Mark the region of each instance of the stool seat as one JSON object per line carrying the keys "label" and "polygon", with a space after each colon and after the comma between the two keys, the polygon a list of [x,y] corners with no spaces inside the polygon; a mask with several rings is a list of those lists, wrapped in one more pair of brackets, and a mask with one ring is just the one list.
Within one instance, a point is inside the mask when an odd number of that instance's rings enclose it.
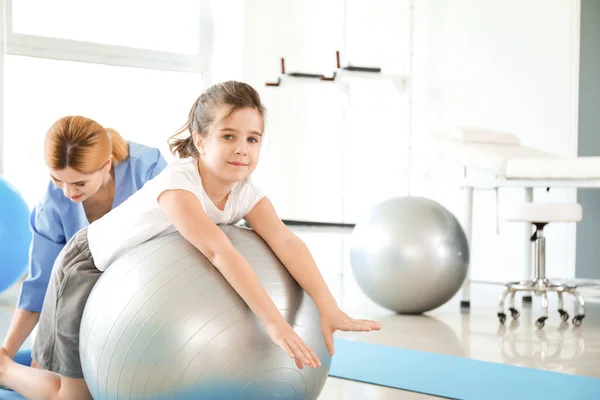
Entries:
{"label": "stool seat", "polygon": [[582,220],[582,208],[580,204],[576,203],[519,203],[506,208],[502,213],[503,219],[510,221],[520,221],[536,223],[565,222],[578,222]]}

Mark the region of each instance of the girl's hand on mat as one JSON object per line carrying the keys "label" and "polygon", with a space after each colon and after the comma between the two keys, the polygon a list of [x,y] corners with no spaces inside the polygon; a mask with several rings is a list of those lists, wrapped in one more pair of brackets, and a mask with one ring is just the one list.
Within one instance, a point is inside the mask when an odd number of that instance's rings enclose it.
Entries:
{"label": "girl's hand on mat", "polygon": [[281,347],[295,362],[298,368],[303,369],[305,364],[313,368],[321,367],[321,363],[317,356],[314,352],[297,334],[287,322],[278,325],[274,324],[268,325],[266,328],[269,335],[275,344]]}
{"label": "girl's hand on mat", "polygon": [[333,333],[338,330],[343,331],[351,331],[368,332],[381,329],[381,324],[375,321],[370,320],[356,319],[351,318],[339,308],[335,308],[335,309],[321,313],[321,327],[325,342],[330,355],[334,356],[334,346]]}

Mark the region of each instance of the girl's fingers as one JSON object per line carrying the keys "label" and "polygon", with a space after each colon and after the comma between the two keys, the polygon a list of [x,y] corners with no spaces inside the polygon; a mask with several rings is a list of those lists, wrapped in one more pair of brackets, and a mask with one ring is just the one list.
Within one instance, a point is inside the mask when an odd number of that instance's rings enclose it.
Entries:
{"label": "girl's fingers", "polygon": [[366,320],[360,320],[352,319],[353,328],[352,329],[356,331],[364,331],[379,330],[380,328],[380,324],[374,321]]}
{"label": "girl's fingers", "polygon": [[327,349],[330,356],[333,356],[334,352],[334,343],[332,333],[333,333],[331,329],[324,329],[322,332],[324,337]]}
{"label": "girl's fingers", "polygon": [[282,340],[280,344],[280,347],[286,352],[289,357],[293,359],[295,358],[293,353],[292,351],[285,341]]}
{"label": "girl's fingers", "polygon": [[305,355],[301,347],[292,340],[288,340],[287,342],[289,347],[290,347],[297,359],[298,359],[305,364],[309,364],[309,360]]}
{"label": "girl's fingers", "polygon": [[313,359],[314,359],[317,366],[317,367],[321,366],[321,363],[318,357],[315,352],[314,352],[312,348],[308,347],[308,349]]}
{"label": "girl's fingers", "polygon": [[305,363],[311,366],[312,367],[316,367],[316,360],[313,360],[313,359],[312,355],[311,355],[307,345],[299,338],[296,339],[296,344],[302,352],[305,358]]}
{"label": "girl's fingers", "polygon": [[366,326],[359,324],[351,324],[347,327],[347,331],[362,332],[370,332],[370,328]]}
{"label": "girl's fingers", "polygon": [[348,321],[348,325],[349,330],[354,331],[371,331],[370,327],[366,324],[361,323],[357,320],[352,320]]}
{"label": "girl's fingers", "polygon": [[321,363],[318,357],[314,351],[307,345],[305,345],[306,351],[312,361],[312,367],[315,368],[319,367],[321,364]]}
{"label": "girl's fingers", "polygon": [[350,319],[350,320],[344,322],[338,329],[342,331],[348,332],[349,331],[370,331],[370,328],[366,325],[361,324],[354,321]]}
{"label": "girl's fingers", "polygon": [[363,324],[364,324],[372,328],[373,329],[378,329],[382,326],[381,325],[379,322],[371,320],[358,319],[353,321],[355,322]]}

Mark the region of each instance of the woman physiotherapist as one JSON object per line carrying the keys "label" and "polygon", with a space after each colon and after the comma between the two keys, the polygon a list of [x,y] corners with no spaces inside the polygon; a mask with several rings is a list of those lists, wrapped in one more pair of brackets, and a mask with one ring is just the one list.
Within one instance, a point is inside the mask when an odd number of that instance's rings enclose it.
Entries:
{"label": "woman physiotherapist", "polygon": [[3,345],[12,359],[38,322],[54,262],[68,240],[78,231],[101,217],[120,204],[163,170],[167,164],[159,150],[140,144],[126,141],[114,130],[105,128],[94,120],[81,116],[66,116],[55,122],[46,133],[44,144],[44,158],[50,174],[51,181],[43,198],[31,212],[30,224],[33,235],[29,260],[29,274],[22,286],[17,307]]}

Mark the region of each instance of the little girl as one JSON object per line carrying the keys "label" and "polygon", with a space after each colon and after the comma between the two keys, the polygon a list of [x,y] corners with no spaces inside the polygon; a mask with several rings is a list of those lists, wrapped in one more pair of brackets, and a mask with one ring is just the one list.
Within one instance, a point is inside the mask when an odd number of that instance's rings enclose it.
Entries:
{"label": "little girl", "polygon": [[[91,399],[83,377],[79,354],[79,328],[86,301],[100,274],[120,256],[152,238],[178,231],[212,262],[263,323],[270,338],[294,360],[298,368],[321,366],[318,358],[285,320],[260,283],[254,271],[217,225],[233,224],[244,218],[264,240],[317,305],[321,318],[321,327],[329,352],[333,355],[333,332],[337,330],[354,331],[368,331],[381,328],[378,322],[352,319],[338,308],[305,244],[290,231],[277,216],[271,202],[248,180],[259,159],[265,111],[257,92],[247,84],[229,81],[212,86],[196,100],[190,112],[187,124],[171,138],[171,149],[178,159],[121,205],[77,233],[68,243],[57,259],[42,311],[32,359],[43,369],[28,368],[12,361],[4,349],[0,347],[0,383],[30,399]],[[177,135],[186,131],[191,133],[186,139],[175,139]]]}

